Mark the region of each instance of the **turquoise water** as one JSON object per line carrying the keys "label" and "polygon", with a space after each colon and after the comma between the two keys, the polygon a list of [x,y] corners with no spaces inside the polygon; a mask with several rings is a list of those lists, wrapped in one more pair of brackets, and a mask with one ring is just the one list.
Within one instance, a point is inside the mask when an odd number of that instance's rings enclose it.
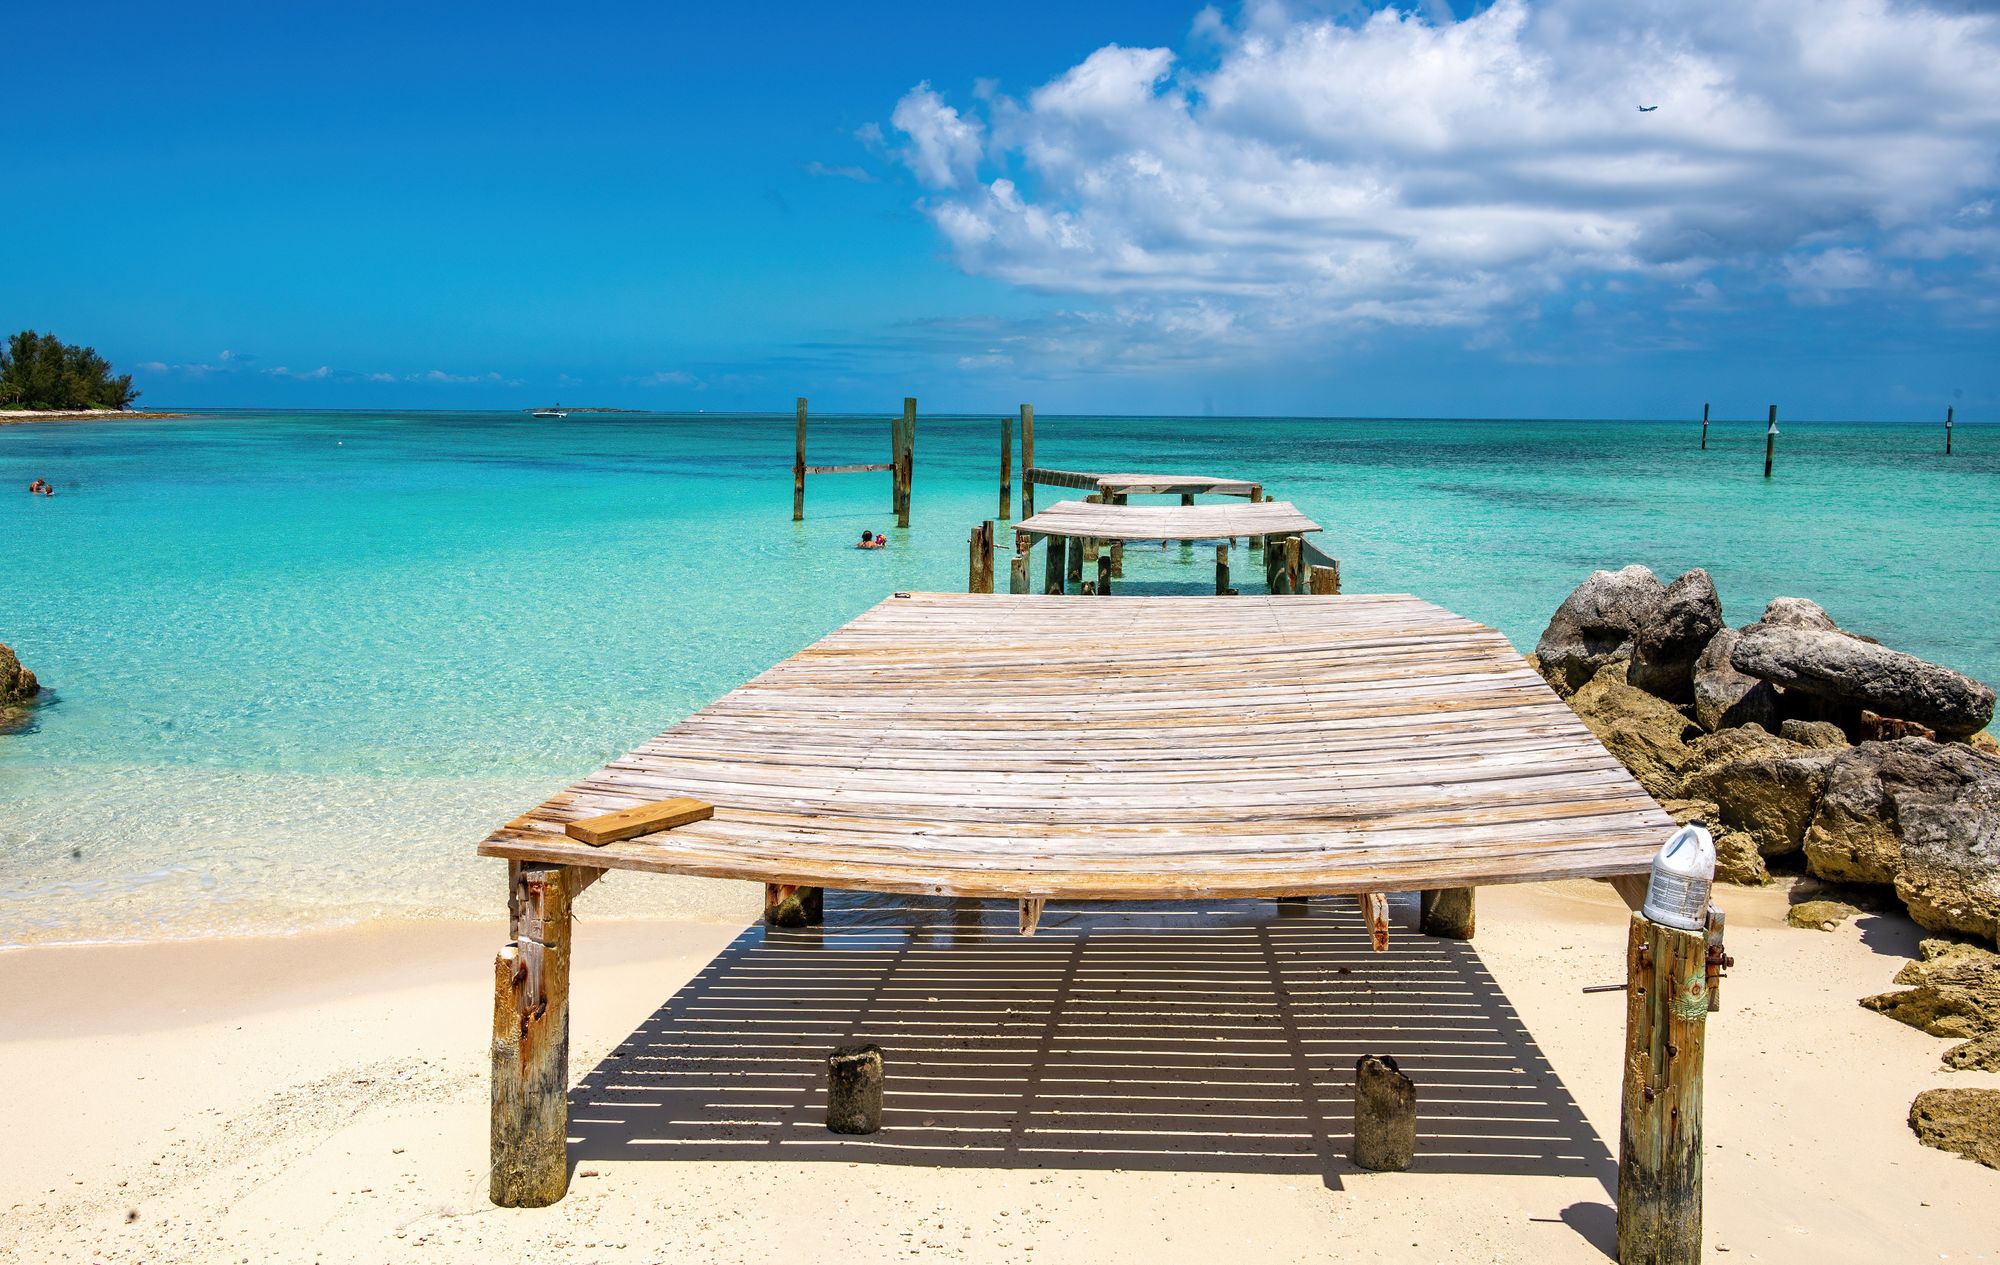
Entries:
{"label": "turquoise water", "polygon": [[[459,916],[498,909],[497,867],[470,854],[485,831],[899,589],[963,589],[968,527],[997,510],[997,417],[921,419],[911,530],[893,531],[886,474],[812,478],[805,524],[790,523],[791,417],[466,414],[211,414],[196,419],[0,427],[0,633],[55,693],[27,732],[0,738],[0,943],[165,937],[300,927],[388,914]],[[1762,479],[1762,422],[1718,423],[1700,452],[1698,423],[1043,418],[1037,428],[1041,463],[1068,468],[1164,468],[1256,477],[1321,521],[1350,591],[1411,591],[1498,627],[1526,650],[1567,591],[1592,568],[1642,561],[1665,576],[1707,565],[1738,624],[1781,593],[1815,597],[1848,626],[1982,677],[2000,681],[2000,430],[1962,425],[1948,461],[1939,427],[1790,422],[1781,436],[1777,479]],[[685,912],[743,898],[692,882],[620,878],[591,895],[600,911]],[[1132,550],[1125,592],[1212,588],[1212,552]],[[811,461],[884,460],[886,420],[815,418]],[[863,528],[891,528],[892,548],[876,554],[846,548]],[[59,485],[54,499],[24,493],[37,475]]]}

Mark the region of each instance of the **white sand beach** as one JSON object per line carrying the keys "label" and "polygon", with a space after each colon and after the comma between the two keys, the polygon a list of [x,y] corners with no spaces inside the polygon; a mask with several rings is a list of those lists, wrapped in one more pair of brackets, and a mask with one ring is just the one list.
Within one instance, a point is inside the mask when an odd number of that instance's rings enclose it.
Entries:
{"label": "white sand beach", "polygon": [[[1329,1091],[1320,1128],[1332,1162],[1275,1160],[1246,1142],[1240,1164],[1197,1128],[1119,1143],[1109,1131],[1074,1152],[912,1162],[898,1147],[948,1138],[929,1118],[898,1134],[896,1047],[890,1039],[889,1127],[846,1143],[807,1127],[722,1155],[727,1140],[764,1137],[757,1093],[729,1120],[652,1117],[601,1094],[572,1110],[572,1133],[621,1110],[632,1133],[614,1156],[581,1155],[568,1198],[545,1210],[497,1210],[486,1201],[487,1052],[496,925],[394,924],[273,939],[21,950],[0,957],[0,1052],[15,1088],[7,1147],[0,1151],[1,1258],[23,1261],[765,1261],[809,1252],[860,1262],[906,1258],[1020,1262],[1396,1261],[1595,1262],[1609,1257],[1623,1000],[1580,987],[1621,979],[1624,912],[1607,887],[1571,883],[1482,891],[1476,953],[1453,958],[1480,986],[1481,1023],[1527,1035],[1513,1052],[1524,1121],[1543,1107],[1558,1140],[1541,1158],[1456,1146],[1427,1124],[1413,1171],[1364,1174],[1344,1159],[1346,1097]],[[1736,966],[1709,1027],[1706,1119],[1708,1256],[1785,1263],[2000,1259],[2000,1174],[1917,1144],[1903,1120],[1913,1095],[1930,1086],[2000,1084],[2000,1077],[1942,1071],[1941,1041],[1862,1009],[1853,1000],[1883,990],[1918,938],[1910,924],[1872,915],[1830,934],[1787,928],[1781,891],[1722,889]],[[577,931],[571,1081],[580,1080],[611,1053],[657,1039],[656,1011],[706,968],[695,1000],[722,998],[715,974],[742,924],[592,921],[585,905]],[[1441,945],[1400,928],[1382,962],[1409,961]],[[1302,1094],[1282,1085],[1254,1110],[1296,1109]],[[1425,1060],[1409,1058],[1423,1107]],[[1159,1028],[1194,1043],[1198,1026]]]}

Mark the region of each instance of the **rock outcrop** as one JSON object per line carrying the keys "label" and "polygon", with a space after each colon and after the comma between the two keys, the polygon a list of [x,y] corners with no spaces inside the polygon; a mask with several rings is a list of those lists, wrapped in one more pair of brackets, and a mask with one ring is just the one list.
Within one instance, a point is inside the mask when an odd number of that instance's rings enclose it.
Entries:
{"label": "rock outcrop", "polygon": [[1861,999],[1861,1005],[1938,1037],[1961,1038],[1964,1043],[1944,1052],[1943,1062],[1961,1070],[2000,1071],[2000,955],[1977,946],[1932,938],[1920,944],[1921,960],[1907,964],[1893,980],[1906,988]]}
{"label": "rock outcrop", "polygon": [[1697,661],[1713,637],[1723,628],[1720,601],[1707,571],[1698,568],[1685,573],[1669,585],[1651,617],[1641,626],[1635,639],[1628,680],[1633,685],[1674,703],[1688,703],[1694,699],[1693,677]]}
{"label": "rock outcrop", "polygon": [[1857,915],[1861,912],[1857,907],[1838,900],[1822,899],[1801,902],[1788,908],[1786,918],[1788,926],[1825,931],[1835,930],[1848,919]]}
{"label": "rock outcrop", "polygon": [[1738,671],[1783,688],[1808,694],[1841,706],[1868,710],[1926,725],[1944,737],[1965,737],[1986,727],[1994,719],[1995,691],[1950,669],[1832,630],[1763,622],[1744,631],[1730,652],[1730,664]]}
{"label": "rock outcrop", "polygon": [[1803,598],[1779,597],[1768,603],[1759,621],[1762,624],[1833,631],[1839,631],[1837,624],[1825,610],[1817,604]]}
{"label": "rock outcrop", "polygon": [[1685,740],[1699,731],[1673,705],[1627,683],[1625,663],[1613,663],[1602,668],[1570,696],[1570,705],[1587,727],[1657,800],[1677,796],[1682,772],[1693,756]]}
{"label": "rock outcrop", "polygon": [[1883,761],[1882,780],[1894,807],[1896,828],[1901,840],[1901,858],[1893,886],[1913,919],[1928,930],[1960,933],[2000,944],[2000,762],[1960,744],[1926,744],[1920,739],[1902,739]]}
{"label": "rock outcrop", "polygon": [[1735,726],[1755,724],[1775,733],[1780,724],[1777,693],[1771,685],[1734,669],[1729,657],[1742,633],[1725,628],[1716,633],[1697,660],[1691,677],[1695,719],[1703,728],[1712,732]]}
{"label": "rock outcrop", "polygon": [[1807,747],[1824,748],[1840,748],[1850,745],[1846,733],[1836,724],[1830,722],[1789,719],[1782,722],[1778,731],[1780,737]]}
{"label": "rock outcrop", "polygon": [[1750,726],[1706,736],[1692,747],[1689,772],[1681,784],[1681,794],[1714,801],[1719,807],[1723,824],[1749,834],[1764,857],[1786,855],[1801,850],[1835,756],[1769,734],[1760,727]]}
{"label": "rock outcrop", "polygon": [[1926,1090],[1918,1095],[1910,1110],[1909,1123],[1920,1141],[1929,1146],[1956,1153],[1992,1168],[2000,1169],[2000,1089],[1951,1088]]}
{"label": "rock outcrop", "polygon": [[1566,696],[1582,688],[1605,665],[1630,658],[1640,630],[1652,621],[1666,593],[1665,585],[1645,566],[1632,565],[1615,572],[1604,570],[1596,571],[1563,601],[1537,643],[1536,650],[1544,677]]}
{"label": "rock outcrop", "polygon": [[12,649],[0,642],[0,707],[24,704],[35,698],[40,688],[35,675],[22,665]]}

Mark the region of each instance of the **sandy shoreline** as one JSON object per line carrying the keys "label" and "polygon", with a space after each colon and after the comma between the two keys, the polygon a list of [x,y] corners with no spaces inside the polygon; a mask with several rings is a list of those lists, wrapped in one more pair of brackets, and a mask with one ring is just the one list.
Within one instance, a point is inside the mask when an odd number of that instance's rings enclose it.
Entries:
{"label": "sandy shoreline", "polygon": [[[0,1258],[31,1261],[449,1260],[764,1261],[825,1240],[853,1261],[915,1256],[982,1261],[1604,1261],[1611,1221],[1606,1165],[1615,1146],[1621,1001],[1578,989],[1621,977],[1622,908],[1597,884],[1486,890],[1476,953],[1457,958],[1496,1031],[1526,1030],[1510,1059],[1523,1100],[1574,1105],[1534,1158],[1421,1159],[1410,1174],[1363,1174],[1343,1158],[1345,1098],[1329,1093],[1323,1130],[1334,1138],[1330,1164],[1203,1159],[1213,1132],[1160,1114],[1139,1117],[1166,1144],[1126,1160],[1112,1128],[1079,1151],[974,1162],[893,1151],[932,1137],[916,1121],[876,1136],[889,1150],[825,1150],[830,1135],[811,1127],[732,1151],[721,1143],[755,1136],[769,1094],[738,1086],[719,1115],[676,1123],[590,1089],[572,1121],[629,1111],[662,1141],[580,1160],[570,1196],[551,1210],[499,1211],[485,1202],[486,1048],[497,924],[391,924],[265,940],[27,949],[0,956],[0,1049],[17,1087],[7,1148],[0,1148]],[[1709,1033],[1707,1239],[1716,1260],[1811,1261],[1994,1260],[2000,1174],[1918,1145],[1903,1122],[1911,1096],[1927,1086],[2000,1084],[2000,1077],[1945,1073],[1936,1062],[1945,1044],[1853,1004],[1884,986],[1917,937],[1909,924],[1872,916],[1828,935],[1783,927],[1779,893],[1730,889],[1730,947],[1739,962]],[[590,921],[578,927],[571,1080],[659,1038],[661,1006],[691,980],[695,1011],[733,1006],[729,971],[769,969],[735,948],[741,924]],[[1085,978],[1050,1037],[1053,1056],[1093,1039],[1076,1009],[1091,989],[1128,980]],[[1088,1090],[1097,1111],[1141,1091],[1144,1073],[1130,1070]],[[1437,960],[1436,942],[1402,931],[1380,963]],[[1436,1100],[1449,1097],[1447,1062],[1434,1055],[1414,1072]],[[1282,1084],[1242,1118],[1279,1114],[1302,1091]],[[1425,1143],[1449,1156],[1458,1124],[1438,1118]],[[1171,960],[1201,964],[1199,942],[1164,940]],[[979,1120],[979,1098],[937,1110]],[[1397,1019],[1417,1042],[1426,1017]],[[1245,1133],[1217,1154],[1256,1150]],[[981,951],[961,944],[938,971]],[[1189,1043],[1224,1037],[1171,1028]]]}
{"label": "sandy shoreline", "polygon": [[20,424],[51,421],[118,420],[143,420],[185,418],[191,414],[176,412],[158,412],[115,410],[0,410],[0,425]]}

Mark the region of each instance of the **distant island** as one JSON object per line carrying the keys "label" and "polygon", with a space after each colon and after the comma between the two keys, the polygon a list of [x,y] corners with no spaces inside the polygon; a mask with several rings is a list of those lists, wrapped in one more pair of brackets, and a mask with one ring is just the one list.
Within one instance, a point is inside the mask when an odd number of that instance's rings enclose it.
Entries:
{"label": "distant island", "polygon": [[130,374],[113,376],[111,365],[92,348],[68,345],[53,335],[24,330],[10,337],[0,355],[0,410],[45,412],[127,410],[140,393],[132,388]]}
{"label": "distant island", "polygon": [[569,406],[557,404],[546,406],[535,406],[521,411],[532,413],[548,411],[559,411],[566,413],[646,413],[654,410],[649,410],[595,406]]}

